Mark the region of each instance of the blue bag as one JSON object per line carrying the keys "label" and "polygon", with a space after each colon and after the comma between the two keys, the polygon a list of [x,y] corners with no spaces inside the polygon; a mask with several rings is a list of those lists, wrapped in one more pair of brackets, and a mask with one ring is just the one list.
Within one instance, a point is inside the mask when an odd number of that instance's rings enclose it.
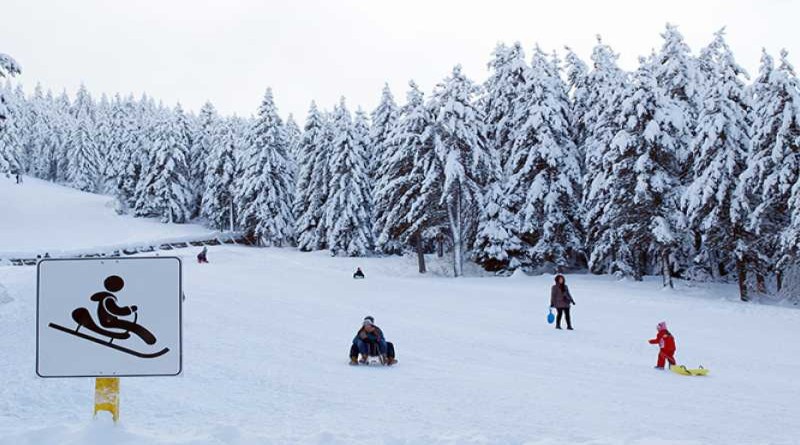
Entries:
{"label": "blue bag", "polygon": [[553,313],[552,308],[549,308],[549,311],[547,316],[547,320],[548,324],[553,324],[555,320],[555,316]]}

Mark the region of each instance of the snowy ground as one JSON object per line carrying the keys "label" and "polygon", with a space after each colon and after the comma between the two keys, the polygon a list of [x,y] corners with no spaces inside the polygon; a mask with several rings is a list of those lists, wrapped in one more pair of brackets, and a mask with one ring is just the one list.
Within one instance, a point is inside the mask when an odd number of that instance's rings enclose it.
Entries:
{"label": "snowy ground", "polygon": [[[616,281],[609,277],[567,276],[578,304],[574,311],[575,332],[557,331],[545,322],[550,277],[472,278],[418,277],[411,258],[345,259],[288,250],[221,246],[210,250],[211,264],[199,266],[192,261],[195,248],[176,251],[185,258],[184,375],[172,378],[127,378],[122,381],[121,425],[111,426],[107,419],[91,421],[93,382],[89,379],[38,379],[34,372],[35,268],[0,267],[0,279],[12,300],[0,305],[0,444],[166,444],[357,443],[369,438],[388,444],[734,444],[793,444],[800,435],[798,412],[800,396],[800,310],[738,303],[733,286],[691,287],[681,282],[677,291],[662,291],[657,280],[641,283]],[[400,363],[394,368],[354,368],[346,365],[349,343],[363,316],[371,313],[397,347]],[[667,320],[678,341],[678,362],[711,368],[711,376],[691,378],[653,370],[657,350],[647,343],[659,320]],[[363,266],[368,278],[357,282],[349,277],[356,265]]]}
{"label": "snowy ground", "polygon": [[0,218],[0,259],[12,257],[32,257],[47,252],[54,254],[65,251],[88,251],[118,246],[188,237],[202,237],[215,232],[197,225],[167,225],[155,220],[118,216],[115,211],[113,197],[89,194],[25,176],[24,185],[16,185],[13,180],[0,175],[0,200],[2,211]]}

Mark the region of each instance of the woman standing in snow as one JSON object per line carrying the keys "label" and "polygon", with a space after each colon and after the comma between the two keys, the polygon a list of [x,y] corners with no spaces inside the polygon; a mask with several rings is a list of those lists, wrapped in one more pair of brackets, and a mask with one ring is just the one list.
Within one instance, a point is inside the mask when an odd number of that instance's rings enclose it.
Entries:
{"label": "woman standing in snow", "polygon": [[560,274],[555,277],[555,283],[551,289],[551,302],[550,306],[557,309],[556,329],[561,329],[561,323],[562,315],[566,316],[567,330],[574,330],[571,324],[570,309],[570,305],[574,305],[575,303],[565,282],[565,277]]}

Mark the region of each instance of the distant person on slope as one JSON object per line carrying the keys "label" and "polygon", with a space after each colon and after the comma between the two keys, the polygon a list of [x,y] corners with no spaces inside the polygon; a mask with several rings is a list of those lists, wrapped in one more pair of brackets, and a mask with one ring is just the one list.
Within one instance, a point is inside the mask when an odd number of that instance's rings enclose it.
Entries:
{"label": "distant person on slope", "polygon": [[[350,352],[350,365],[361,364],[366,364],[369,356],[369,349],[371,344],[377,346],[379,352],[383,358],[386,365],[391,365],[396,363],[394,346],[391,342],[387,342],[381,329],[374,324],[374,319],[371,315],[364,318],[361,327],[353,340]],[[362,354],[359,360],[359,354]]]}
{"label": "distant person on slope", "polygon": [[565,277],[560,274],[555,277],[555,283],[551,289],[551,308],[557,309],[556,325],[556,329],[561,329],[561,324],[562,316],[566,315],[567,330],[573,330],[570,313],[570,305],[574,305],[575,303],[565,282]]}
{"label": "distant person on slope", "polygon": [[657,334],[656,338],[648,340],[650,344],[658,344],[660,348],[656,366],[655,369],[664,370],[665,360],[673,367],[676,363],[674,356],[676,349],[675,340],[671,333],[668,331],[666,323],[663,321],[657,324]]}
{"label": "distant person on slope", "polygon": [[197,255],[197,260],[199,264],[206,263],[208,263],[207,256],[207,250],[208,252],[207,246],[204,246],[203,250]]}
{"label": "distant person on slope", "polygon": [[365,275],[359,266],[357,269],[353,275],[353,278],[356,279],[364,279],[365,277]]}

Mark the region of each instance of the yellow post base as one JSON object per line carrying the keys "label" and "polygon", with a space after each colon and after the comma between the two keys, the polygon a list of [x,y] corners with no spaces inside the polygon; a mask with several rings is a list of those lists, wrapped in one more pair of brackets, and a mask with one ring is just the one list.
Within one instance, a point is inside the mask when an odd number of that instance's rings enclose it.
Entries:
{"label": "yellow post base", "polygon": [[99,411],[106,411],[110,412],[115,423],[119,420],[119,378],[96,378],[95,391],[94,414],[95,418]]}

